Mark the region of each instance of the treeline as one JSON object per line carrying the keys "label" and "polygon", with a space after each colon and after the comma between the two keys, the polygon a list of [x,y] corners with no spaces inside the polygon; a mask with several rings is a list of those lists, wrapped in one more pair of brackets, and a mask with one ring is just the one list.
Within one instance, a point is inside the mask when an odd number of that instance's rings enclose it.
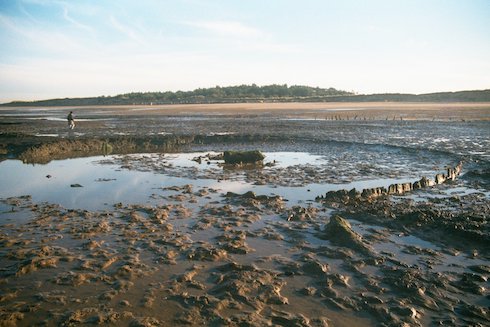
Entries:
{"label": "treeline", "polygon": [[73,98],[55,99],[27,102],[16,101],[3,105],[16,106],[24,106],[28,105],[45,106],[72,106],[95,105],[114,105],[183,104],[212,103],[254,102],[267,101],[307,101],[311,98],[320,99],[333,96],[337,96],[352,95],[353,93],[332,88],[324,88],[295,85],[292,86],[272,84],[274,85],[258,86],[253,84],[251,85],[245,85],[225,87],[201,88],[192,91],[162,92],[140,92],[130,93],[113,96],[105,96],[85,98]]}
{"label": "treeline", "polygon": [[405,94],[397,93],[358,95],[353,93],[332,88],[323,88],[295,85],[291,86],[285,85],[275,85],[258,86],[254,84],[226,87],[200,88],[193,91],[161,92],[144,92],[130,93],[113,96],[106,96],[82,98],[74,98],[54,99],[28,102],[18,101],[1,105],[4,106],[74,106],[119,105],[149,105],[172,104],[234,103],[247,102],[490,102],[490,90],[479,90],[452,92],[445,92],[422,94]]}
{"label": "treeline", "polygon": [[382,94],[356,95],[351,95],[336,97],[331,97],[326,101],[345,102],[490,102],[490,89],[485,90],[476,90],[452,92],[444,92],[421,94],[414,94],[390,93]]}

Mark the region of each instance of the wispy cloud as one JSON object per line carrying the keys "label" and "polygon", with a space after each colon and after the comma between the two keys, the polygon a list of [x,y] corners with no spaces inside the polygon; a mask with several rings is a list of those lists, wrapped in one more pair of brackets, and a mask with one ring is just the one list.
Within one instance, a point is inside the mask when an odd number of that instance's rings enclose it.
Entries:
{"label": "wispy cloud", "polygon": [[76,27],[91,33],[94,31],[90,26],[83,24],[71,17],[68,12],[68,8],[66,7],[64,7],[63,14],[63,18],[70,23]]}
{"label": "wispy cloud", "polygon": [[46,29],[40,28],[29,20],[7,17],[0,14],[0,27],[8,31],[13,38],[13,40],[20,40],[19,45],[23,50],[27,45],[27,50],[34,49],[37,51],[47,51],[51,53],[78,53],[84,49],[84,48],[78,41],[66,34],[61,30]]}
{"label": "wispy cloud", "polygon": [[184,22],[185,25],[191,26],[196,28],[202,31],[220,36],[227,36],[247,38],[259,37],[264,35],[264,33],[258,29],[244,24],[240,22],[236,21],[199,21],[195,22]]}
{"label": "wispy cloud", "polygon": [[120,22],[117,18],[112,15],[110,15],[109,20],[113,28],[128,38],[141,44],[143,44],[143,38],[132,28],[131,27]]}

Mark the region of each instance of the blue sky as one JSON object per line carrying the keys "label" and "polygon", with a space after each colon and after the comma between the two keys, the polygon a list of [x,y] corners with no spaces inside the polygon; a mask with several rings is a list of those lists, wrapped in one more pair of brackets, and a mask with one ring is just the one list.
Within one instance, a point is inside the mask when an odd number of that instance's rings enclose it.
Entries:
{"label": "blue sky", "polygon": [[108,95],[142,91],[190,90],[201,87],[247,84],[296,84],[352,90],[361,93],[401,92],[418,93],[490,88],[490,0],[300,0],[147,0],[129,1],[87,0],[83,1],[41,0],[0,0],[0,101]]}

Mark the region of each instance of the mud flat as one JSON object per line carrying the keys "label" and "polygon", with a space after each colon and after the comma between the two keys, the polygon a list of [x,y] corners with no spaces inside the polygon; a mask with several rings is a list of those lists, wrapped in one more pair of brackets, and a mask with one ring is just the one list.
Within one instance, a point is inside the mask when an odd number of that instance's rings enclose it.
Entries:
{"label": "mud flat", "polygon": [[[465,130],[476,132],[487,127],[490,120],[490,103],[257,103],[245,104],[220,104],[198,105],[75,107],[10,108],[0,107],[0,159],[24,156],[26,160],[48,160],[49,154],[55,159],[104,154],[103,144],[108,143],[113,146],[112,153],[158,152],[171,150],[182,151],[182,147],[176,147],[181,139],[185,145],[194,137],[198,136],[193,144],[224,143],[248,143],[252,141],[272,145],[275,150],[303,139],[309,142],[322,142],[326,140],[345,142],[378,143],[371,136],[377,137],[381,131],[386,138],[382,144],[398,144],[401,138],[410,143],[415,139],[430,139],[430,135],[439,137],[443,142],[447,129],[457,141],[472,145],[463,138],[469,136]],[[72,131],[67,128],[66,115],[74,110],[77,127]],[[28,151],[35,148],[39,155],[37,159]],[[410,125],[416,128],[406,128]]]}
{"label": "mud flat", "polygon": [[[225,123],[226,129],[190,134],[149,135],[145,144],[143,134],[98,137],[96,127],[82,135],[61,136],[43,137],[36,144],[16,134],[7,151],[12,158],[0,163],[0,326],[67,326],[92,325],[143,326],[251,326],[429,326],[433,325],[480,326],[490,325],[490,225],[489,123],[484,121],[442,121],[276,120],[266,123],[262,117],[208,119],[210,128]],[[223,151],[262,150],[264,161],[251,165],[229,165],[223,161]],[[196,119],[167,121],[169,130],[204,127],[204,114]],[[23,164],[19,156],[30,153],[33,163],[38,155],[40,164]],[[253,133],[248,129],[253,123],[271,128]],[[74,149],[92,141],[93,147],[73,155]],[[62,143],[67,149],[53,150]],[[431,181],[418,188],[424,178]]]}

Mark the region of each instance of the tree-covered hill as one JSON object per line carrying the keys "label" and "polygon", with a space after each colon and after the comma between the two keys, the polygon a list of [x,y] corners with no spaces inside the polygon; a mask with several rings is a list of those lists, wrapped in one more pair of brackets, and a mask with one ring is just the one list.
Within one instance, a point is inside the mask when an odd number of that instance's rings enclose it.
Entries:
{"label": "tree-covered hill", "polygon": [[74,98],[54,99],[28,102],[18,101],[3,105],[16,106],[24,106],[28,105],[45,106],[67,106],[90,105],[115,105],[158,104],[219,103],[274,101],[306,101],[311,98],[322,99],[327,97],[336,96],[353,95],[353,93],[339,90],[332,88],[324,88],[294,85],[293,86],[272,84],[274,85],[258,86],[253,84],[251,85],[246,85],[223,87],[218,86],[211,88],[200,88],[192,91],[162,92],[140,92],[130,93],[113,96],[106,96],[83,98]]}
{"label": "tree-covered hill", "polygon": [[412,94],[392,93],[380,94],[358,95],[351,95],[336,97],[331,97],[326,101],[345,102],[382,102],[386,101],[391,102],[490,102],[490,89],[485,90],[476,90],[452,92],[442,92],[422,94]]}
{"label": "tree-covered hill", "polygon": [[81,98],[73,98],[55,99],[25,102],[26,101],[17,101],[1,105],[4,106],[76,106],[99,105],[137,105],[180,104],[223,103],[258,102],[490,102],[490,89],[453,92],[445,92],[422,94],[405,94],[397,93],[358,95],[353,93],[332,88],[323,88],[295,85],[291,86],[285,85],[275,85],[258,86],[253,84],[227,87],[200,88],[192,91],[162,92],[140,92],[130,93],[113,96],[105,96]]}

